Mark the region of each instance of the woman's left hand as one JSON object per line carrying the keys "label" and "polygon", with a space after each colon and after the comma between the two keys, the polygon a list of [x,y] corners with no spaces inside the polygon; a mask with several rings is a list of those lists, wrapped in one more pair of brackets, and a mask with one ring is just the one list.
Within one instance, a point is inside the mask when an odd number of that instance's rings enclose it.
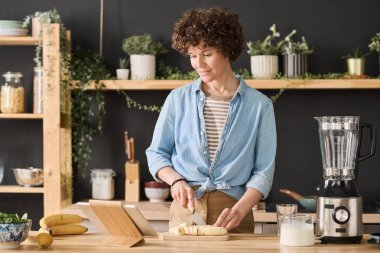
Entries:
{"label": "woman's left hand", "polygon": [[223,227],[227,229],[228,231],[233,229],[240,225],[241,221],[243,220],[244,216],[239,210],[232,208],[225,208],[220,215],[217,220],[214,226]]}

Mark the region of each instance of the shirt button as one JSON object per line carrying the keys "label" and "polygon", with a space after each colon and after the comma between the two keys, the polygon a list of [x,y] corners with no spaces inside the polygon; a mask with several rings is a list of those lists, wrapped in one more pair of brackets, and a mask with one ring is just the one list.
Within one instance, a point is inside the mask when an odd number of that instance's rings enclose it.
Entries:
{"label": "shirt button", "polygon": [[207,154],[207,151],[203,151],[204,154]]}
{"label": "shirt button", "polygon": [[204,134],[203,131],[200,131],[200,134],[203,135]]}

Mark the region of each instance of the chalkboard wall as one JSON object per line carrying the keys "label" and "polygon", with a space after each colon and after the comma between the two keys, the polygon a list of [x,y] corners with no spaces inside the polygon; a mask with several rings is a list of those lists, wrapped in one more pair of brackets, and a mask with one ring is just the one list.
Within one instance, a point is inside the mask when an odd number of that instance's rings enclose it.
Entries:
{"label": "chalkboard wall", "polygon": [[[316,51],[310,58],[310,72],[315,73],[346,72],[345,63],[340,57],[349,53],[357,45],[367,52],[370,38],[380,30],[379,14],[380,0],[321,0],[317,1],[305,0],[278,0],[256,1],[252,0],[220,1],[205,0],[193,1],[163,0],[104,0],[104,20],[103,53],[107,67],[114,73],[119,57],[125,57],[121,49],[122,39],[133,34],[149,33],[169,47],[174,22],[187,8],[211,6],[227,7],[239,15],[244,28],[246,40],[262,39],[269,33],[268,29],[274,22],[282,35],[288,34],[292,29],[296,29],[298,38],[303,34]],[[278,136],[278,145],[275,176],[271,193],[267,202],[292,202],[286,197],[278,193],[278,188],[287,187],[305,194],[315,194],[315,188],[322,176],[317,124],[313,117],[319,115],[359,115],[366,121],[380,126],[380,90],[317,90],[293,91],[287,90],[274,105],[276,116]],[[155,122],[159,114],[127,108],[124,97],[115,92],[106,92],[107,111],[104,134],[95,137],[92,144],[93,156],[89,168],[113,168],[116,172],[116,198],[124,198],[124,170],[125,156],[123,142],[123,134],[126,129],[136,140],[136,154],[141,163],[142,182],[151,180],[146,161],[145,150],[150,143]],[[72,32],[73,45],[99,51],[100,0],[68,0],[64,1],[52,0],[1,0],[0,19],[22,20],[27,14],[57,8],[65,24]],[[7,121],[1,120],[0,125],[0,160],[6,169],[3,184],[15,183],[9,168],[17,166],[42,166],[42,137],[40,124],[21,121],[11,120]],[[9,70],[20,71],[24,74],[24,82],[28,93],[27,100],[28,111],[32,111],[31,83],[34,51],[29,47],[0,47],[0,74]],[[371,203],[380,200],[380,154],[360,165],[359,184],[365,203]],[[16,210],[27,211],[38,217],[42,214],[42,210],[32,211],[38,202],[42,204],[42,198],[28,195],[0,194],[0,210],[11,211]],[[136,101],[147,104],[162,104],[169,91],[134,91],[127,93]],[[74,167],[74,201],[92,197],[89,173],[83,180]],[[172,50],[161,58],[166,64],[177,66],[186,71],[191,69],[188,60]],[[373,76],[378,76],[378,58],[373,54],[367,57],[366,73]],[[233,65],[236,68],[249,68],[249,56],[244,52]],[[263,91],[269,96],[277,91]],[[363,147],[363,154],[369,150]]]}

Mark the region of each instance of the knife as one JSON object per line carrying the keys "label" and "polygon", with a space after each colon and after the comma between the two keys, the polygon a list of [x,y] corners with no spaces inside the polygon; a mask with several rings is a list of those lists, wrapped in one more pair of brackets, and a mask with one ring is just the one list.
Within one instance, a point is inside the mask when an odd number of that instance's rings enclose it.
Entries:
{"label": "knife", "polygon": [[134,138],[131,138],[129,139],[130,143],[130,152],[131,156],[130,160],[132,164],[133,163],[135,162],[135,147]]}
{"label": "knife", "polygon": [[198,212],[194,211],[193,214],[193,219],[196,224],[201,225],[207,225]]}

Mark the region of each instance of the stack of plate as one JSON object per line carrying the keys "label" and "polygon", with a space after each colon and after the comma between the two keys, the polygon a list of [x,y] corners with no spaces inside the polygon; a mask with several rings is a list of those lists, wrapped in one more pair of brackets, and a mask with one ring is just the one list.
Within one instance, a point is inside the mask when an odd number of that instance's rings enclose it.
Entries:
{"label": "stack of plate", "polygon": [[27,36],[28,30],[29,29],[26,29],[22,28],[22,21],[4,20],[0,20],[0,37],[11,36],[9,37],[14,37]]}

